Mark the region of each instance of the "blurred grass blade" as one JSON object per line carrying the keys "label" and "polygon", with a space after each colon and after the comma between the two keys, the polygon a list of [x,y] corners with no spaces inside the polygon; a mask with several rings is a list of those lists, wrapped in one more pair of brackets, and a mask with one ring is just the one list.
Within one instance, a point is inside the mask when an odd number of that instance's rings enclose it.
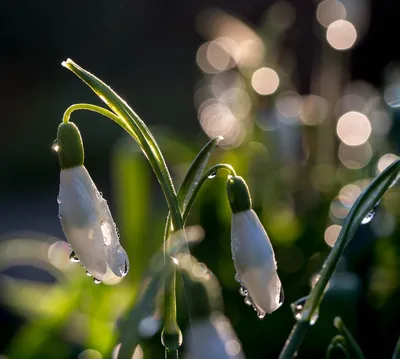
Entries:
{"label": "blurred grass blade", "polygon": [[400,337],[399,337],[398,341],[397,341],[395,349],[392,356],[392,359],[400,359]]}
{"label": "blurred grass blade", "polygon": [[140,152],[139,146],[132,142],[128,136],[124,136],[117,143],[113,149],[111,165],[112,166],[113,190],[116,199],[117,221],[124,247],[130,257],[135,258],[135,265],[131,269],[128,278],[135,287],[139,283],[149,259],[154,252],[158,249],[159,243],[155,246],[154,241],[148,240],[142,240],[149,235],[149,221],[150,187],[151,183],[150,176],[150,168]]}
{"label": "blurred grass blade", "polygon": [[168,249],[166,259],[164,261],[164,248],[160,249],[152,258],[150,267],[144,281],[147,285],[138,301],[133,306],[126,318],[122,328],[119,341],[121,344],[118,354],[118,359],[131,359],[135,349],[141,339],[139,331],[139,325],[141,320],[147,316],[151,315],[154,301],[161,288],[163,288],[165,281],[173,272],[175,265],[171,257],[186,247],[186,236],[183,229],[174,233],[168,241]]}
{"label": "blurred grass blade", "polygon": [[343,321],[340,317],[336,317],[334,320],[334,326],[339,330],[346,340],[347,344],[348,342],[348,347],[349,351],[353,354],[352,357],[354,357],[358,359],[365,359],[360,347],[359,346],[354,338],[350,332],[344,324]]}
{"label": "blurred grass blade", "polygon": [[397,159],[376,177],[360,195],[352,207],[345,221],[334,246],[324,264],[320,273],[319,278],[308,297],[301,314],[301,318],[297,322],[293,328],[280,354],[279,359],[287,359],[292,358],[297,351],[303,340],[309,328],[310,322],[322,299],[326,287],[346,246],[353,236],[363,220],[367,215],[382,198],[387,189],[395,183],[400,169],[400,160]]}

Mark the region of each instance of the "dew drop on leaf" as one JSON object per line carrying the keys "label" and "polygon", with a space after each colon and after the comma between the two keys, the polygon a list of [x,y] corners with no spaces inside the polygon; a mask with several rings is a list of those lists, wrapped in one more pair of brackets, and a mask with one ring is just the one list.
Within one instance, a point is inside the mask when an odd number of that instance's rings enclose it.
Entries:
{"label": "dew drop on leaf", "polygon": [[375,204],[371,211],[369,211],[362,221],[361,224],[366,224],[370,222],[374,217],[376,213],[376,211],[379,205],[379,201],[377,204]]}

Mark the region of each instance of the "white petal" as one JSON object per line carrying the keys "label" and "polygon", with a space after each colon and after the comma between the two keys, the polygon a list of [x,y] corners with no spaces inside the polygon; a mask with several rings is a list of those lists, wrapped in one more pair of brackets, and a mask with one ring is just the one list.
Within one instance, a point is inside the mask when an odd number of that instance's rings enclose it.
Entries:
{"label": "white petal", "polygon": [[119,240],[113,220],[106,201],[102,198],[89,174],[84,166],[79,166],[62,170],[60,175],[59,210],[63,229],[67,239],[73,249],[81,262],[96,279],[102,280],[109,267],[118,276],[122,276],[126,274],[129,264],[127,255],[119,243]]}
{"label": "white petal", "polygon": [[185,358],[190,359],[245,359],[244,355],[242,351],[241,344],[236,335],[228,319],[222,313],[214,313],[210,318],[193,320],[190,328],[186,334],[185,332],[185,338],[187,338],[187,348]]}
{"label": "white petal", "polygon": [[253,210],[248,210],[232,214],[231,241],[233,259],[236,270],[241,283],[245,286],[249,293],[253,303],[258,310],[260,314],[271,313],[281,305],[281,283],[277,274],[277,268],[273,249],[267,234],[258,217]]}

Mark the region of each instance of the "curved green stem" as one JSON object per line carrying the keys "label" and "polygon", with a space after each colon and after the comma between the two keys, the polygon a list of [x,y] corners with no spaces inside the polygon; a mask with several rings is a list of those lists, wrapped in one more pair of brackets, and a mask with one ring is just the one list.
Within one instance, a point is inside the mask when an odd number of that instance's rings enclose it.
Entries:
{"label": "curved green stem", "polygon": [[359,346],[353,336],[348,329],[344,324],[342,319],[340,317],[336,317],[334,320],[334,325],[341,333],[345,338],[349,348],[354,355],[355,358],[360,359],[365,359],[365,358]]}
{"label": "curved green stem", "polygon": [[183,223],[186,223],[187,218],[192,206],[195,199],[198,193],[205,182],[209,179],[215,178],[214,177],[218,171],[222,169],[228,171],[230,176],[236,176],[236,173],[234,169],[231,165],[222,163],[221,164],[217,164],[208,169],[205,173],[201,178],[194,189],[192,194],[190,198],[188,199],[186,207],[184,209],[182,217],[183,221]]}
{"label": "curved green stem", "polygon": [[[73,112],[79,110],[85,110],[97,113],[102,115],[110,119],[122,127],[127,124],[120,117],[116,115],[112,112],[102,107],[95,105],[84,103],[80,103],[72,105],[65,110],[63,117],[63,122],[65,123],[69,122],[70,117]],[[133,137],[137,143],[138,141],[137,136]]]}
{"label": "curved green stem", "polygon": [[[163,333],[176,334],[179,329],[176,320],[176,271],[173,272],[165,287],[165,294],[164,311],[165,315]],[[202,186],[208,179],[213,178],[217,171],[221,169],[227,170],[232,175],[236,175],[234,168],[228,164],[217,164],[208,169],[198,182],[194,188],[184,207],[182,217],[183,225],[185,225],[187,218],[196,197]],[[170,217],[168,217],[165,232],[165,237],[167,241],[170,235],[171,229]]]}

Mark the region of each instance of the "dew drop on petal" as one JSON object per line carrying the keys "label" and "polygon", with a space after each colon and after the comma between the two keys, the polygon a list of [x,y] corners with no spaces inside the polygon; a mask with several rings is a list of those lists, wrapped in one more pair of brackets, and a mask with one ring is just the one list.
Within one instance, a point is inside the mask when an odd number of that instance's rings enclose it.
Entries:
{"label": "dew drop on petal", "polygon": [[61,201],[60,196],[57,196],[57,203],[60,204],[61,204]]}
{"label": "dew drop on petal", "polygon": [[265,317],[266,313],[264,312],[257,312],[257,316],[259,319],[263,319]]}
{"label": "dew drop on petal", "polygon": [[211,179],[215,178],[217,174],[217,170],[216,170],[211,173],[210,174],[208,177],[210,179]]}
{"label": "dew drop on petal", "polygon": [[129,265],[127,261],[125,261],[124,264],[123,268],[120,268],[120,270],[121,276],[125,276],[128,272],[129,268]]}
{"label": "dew drop on petal", "polygon": [[249,296],[246,296],[244,299],[244,303],[249,306],[252,306],[253,304]]}
{"label": "dew drop on petal", "polygon": [[86,271],[86,275],[90,277],[92,276],[90,272],[88,271]]}
{"label": "dew drop on petal", "polygon": [[62,214],[59,213],[58,216],[59,219],[62,219]]}
{"label": "dew drop on petal", "polygon": [[241,286],[239,290],[240,295],[243,296],[247,296],[248,294],[248,290],[242,286]]}
{"label": "dew drop on petal", "polygon": [[93,282],[96,284],[100,284],[101,282],[101,280],[94,278],[93,277]]}
{"label": "dew drop on petal", "polygon": [[72,251],[69,257],[69,260],[72,262],[76,262],[74,263],[80,262],[80,261],[75,252],[73,251]]}
{"label": "dew drop on petal", "polygon": [[236,273],[234,277],[235,281],[239,283],[241,283],[240,277],[238,273]]}

